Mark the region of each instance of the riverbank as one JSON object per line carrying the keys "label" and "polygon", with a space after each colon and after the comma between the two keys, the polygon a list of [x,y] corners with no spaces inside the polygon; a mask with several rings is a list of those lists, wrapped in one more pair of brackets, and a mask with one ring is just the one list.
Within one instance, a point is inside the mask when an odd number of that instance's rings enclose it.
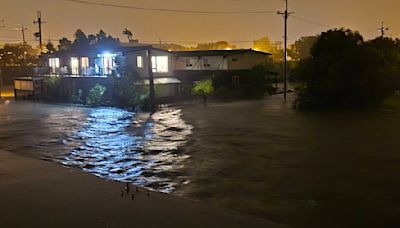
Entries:
{"label": "riverbank", "polygon": [[108,181],[80,171],[35,159],[29,158],[5,151],[0,151],[0,227],[102,227],[249,227],[268,227],[272,228],[285,227],[268,221],[245,215],[210,207],[199,203],[160,193],[152,192],[148,195],[147,191],[141,189],[138,194],[132,185],[132,191],[134,192],[134,200],[131,194],[120,196],[125,186],[121,183]]}

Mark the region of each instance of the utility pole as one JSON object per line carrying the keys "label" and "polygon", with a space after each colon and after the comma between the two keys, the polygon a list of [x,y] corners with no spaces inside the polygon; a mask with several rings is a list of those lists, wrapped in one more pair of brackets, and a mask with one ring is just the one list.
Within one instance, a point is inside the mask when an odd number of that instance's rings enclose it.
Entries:
{"label": "utility pole", "polygon": [[150,99],[150,108],[152,113],[154,113],[156,109],[155,98],[154,80],[153,70],[152,61],[151,46],[150,46],[147,51],[148,72],[149,76],[149,81]]}
{"label": "utility pole", "polygon": [[27,27],[26,29],[22,23],[21,28],[22,34],[23,44],[25,47],[26,41],[25,36],[25,32],[27,29]]}
{"label": "utility pole", "polygon": [[24,53],[23,54],[25,67],[26,65],[26,56],[27,52],[26,50],[26,46],[27,42],[26,44],[25,34],[25,30],[27,30],[27,27],[26,29],[22,23],[21,28],[22,35],[23,45],[23,49]]}
{"label": "utility pole", "polygon": [[35,34],[36,37],[39,38],[39,42],[41,54],[43,50],[42,39],[42,24],[46,22],[42,22],[41,11],[37,11],[37,21],[34,21],[33,23],[38,25],[38,30],[40,30],[36,33]]}
{"label": "utility pole", "polygon": [[381,32],[381,38],[383,38],[385,34],[385,32],[389,30],[389,27],[384,28],[386,27],[384,27],[384,22],[382,21],[380,29],[379,27],[378,30],[379,31]]}
{"label": "utility pole", "polygon": [[285,10],[284,12],[278,11],[277,14],[285,16],[284,17],[284,96],[285,102],[287,99],[287,75],[288,71],[287,56],[288,51],[287,48],[287,38],[288,40],[287,31],[287,22],[290,15],[294,13],[293,12],[289,12],[288,9],[288,0],[285,0],[286,5]]}

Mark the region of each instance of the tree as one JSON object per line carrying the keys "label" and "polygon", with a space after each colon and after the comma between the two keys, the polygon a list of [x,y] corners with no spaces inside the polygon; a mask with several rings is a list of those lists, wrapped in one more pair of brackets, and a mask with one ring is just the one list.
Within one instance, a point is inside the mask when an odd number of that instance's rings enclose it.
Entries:
{"label": "tree", "polygon": [[130,30],[129,31],[126,27],[122,34],[126,36],[127,36],[128,41],[131,42],[133,39],[133,34]]}
{"label": "tree", "polygon": [[33,49],[31,45],[25,44],[5,44],[3,48],[0,49],[0,62],[2,66],[9,67],[18,67],[28,65],[36,65],[38,60],[38,53],[39,53],[37,49]]}
{"label": "tree", "polygon": [[311,49],[311,57],[307,59],[301,60],[294,73],[300,78],[303,83],[302,87],[299,91],[299,96],[296,102],[299,107],[306,108],[345,107],[364,107],[379,103],[393,92],[395,76],[400,71],[391,69],[397,68],[395,61],[390,60],[395,56],[395,52],[391,53],[390,49],[395,48],[396,43],[388,40],[379,40],[368,42],[364,42],[363,38],[358,32],[342,29],[335,29],[322,33],[314,45]]}
{"label": "tree", "polygon": [[60,39],[59,41],[58,50],[66,50],[70,49],[72,45],[72,41],[71,41],[68,39],[64,37],[65,38]]}
{"label": "tree", "polygon": [[294,60],[299,61],[302,59],[306,59],[310,57],[311,57],[311,49],[318,39],[318,36],[308,36],[306,37],[302,37],[301,39],[296,41],[290,49],[289,54]]}
{"label": "tree", "polygon": [[52,53],[56,51],[56,50],[53,43],[49,41],[46,45],[46,48],[48,52]]}

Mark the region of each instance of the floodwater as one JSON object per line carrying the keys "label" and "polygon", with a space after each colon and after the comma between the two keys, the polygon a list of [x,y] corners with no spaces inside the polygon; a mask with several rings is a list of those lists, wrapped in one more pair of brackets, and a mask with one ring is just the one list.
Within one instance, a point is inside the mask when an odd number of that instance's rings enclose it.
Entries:
{"label": "floodwater", "polygon": [[293,109],[290,102],[284,103],[281,96],[273,96],[263,100],[226,103],[214,103],[164,108],[151,117],[146,114],[138,114],[114,108],[90,108],[23,102],[0,103],[0,148],[26,155],[78,168],[104,178],[133,183],[154,189],[202,201],[216,206],[235,210],[291,225],[296,228],[309,227],[333,228],[352,227],[400,227],[400,97],[377,109],[360,111],[303,112]]}
{"label": "floodwater", "polygon": [[80,168],[85,171],[107,179],[133,183],[137,185],[168,193],[174,190],[176,186],[184,184],[186,179],[180,171],[187,156],[178,149],[185,144],[187,136],[191,134],[192,127],[184,122],[181,117],[180,109],[165,108],[150,117],[149,114],[138,114],[115,108],[89,108],[74,106],[67,106],[25,102],[17,102],[4,102],[0,107],[0,148],[29,156],[38,157],[44,160],[55,162],[67,166]]}
{"label": "floodwater", "polygon": [[195,198],[217,206],[240,211],[298,227],[336,228],[373,227],[391,228],[400,227],[400,98],[392,99],[387,105],[375,110],[353,111],[302,112],[291,108],[291,101],[285,104],[279,95],[261,100],[210,104],[206,106],[189,106],[184,108],[185,117],[194,127],[194,133],[186,146],[190,158],[185,164],[190,183],[177,190],[176,193]]}

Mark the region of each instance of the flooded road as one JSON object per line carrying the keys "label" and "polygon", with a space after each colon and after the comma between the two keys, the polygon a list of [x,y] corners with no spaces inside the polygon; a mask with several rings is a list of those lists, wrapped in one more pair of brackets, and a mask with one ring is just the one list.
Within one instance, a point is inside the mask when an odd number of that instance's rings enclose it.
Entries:
{"label": "flooded road", "polygon": [[400,99],[396,97],[391,104],[375,110],[351,111],[303,112],[292,109],[289,102],[285,104],[279,95],[262,100],[227,103],[211,103],[207,105],[186,105],[180,108],[165,108],[151,117],[145,114],[137,114],[114,108],[91,108],[20,102],[0,105],[0,148],[14,152],[78,168],[103,178],[133,183],[161,191],[175,194],[206,202],[213,205],[240,211],[298,227],[322,227],[326,228],[347,227],[400,227]]}

